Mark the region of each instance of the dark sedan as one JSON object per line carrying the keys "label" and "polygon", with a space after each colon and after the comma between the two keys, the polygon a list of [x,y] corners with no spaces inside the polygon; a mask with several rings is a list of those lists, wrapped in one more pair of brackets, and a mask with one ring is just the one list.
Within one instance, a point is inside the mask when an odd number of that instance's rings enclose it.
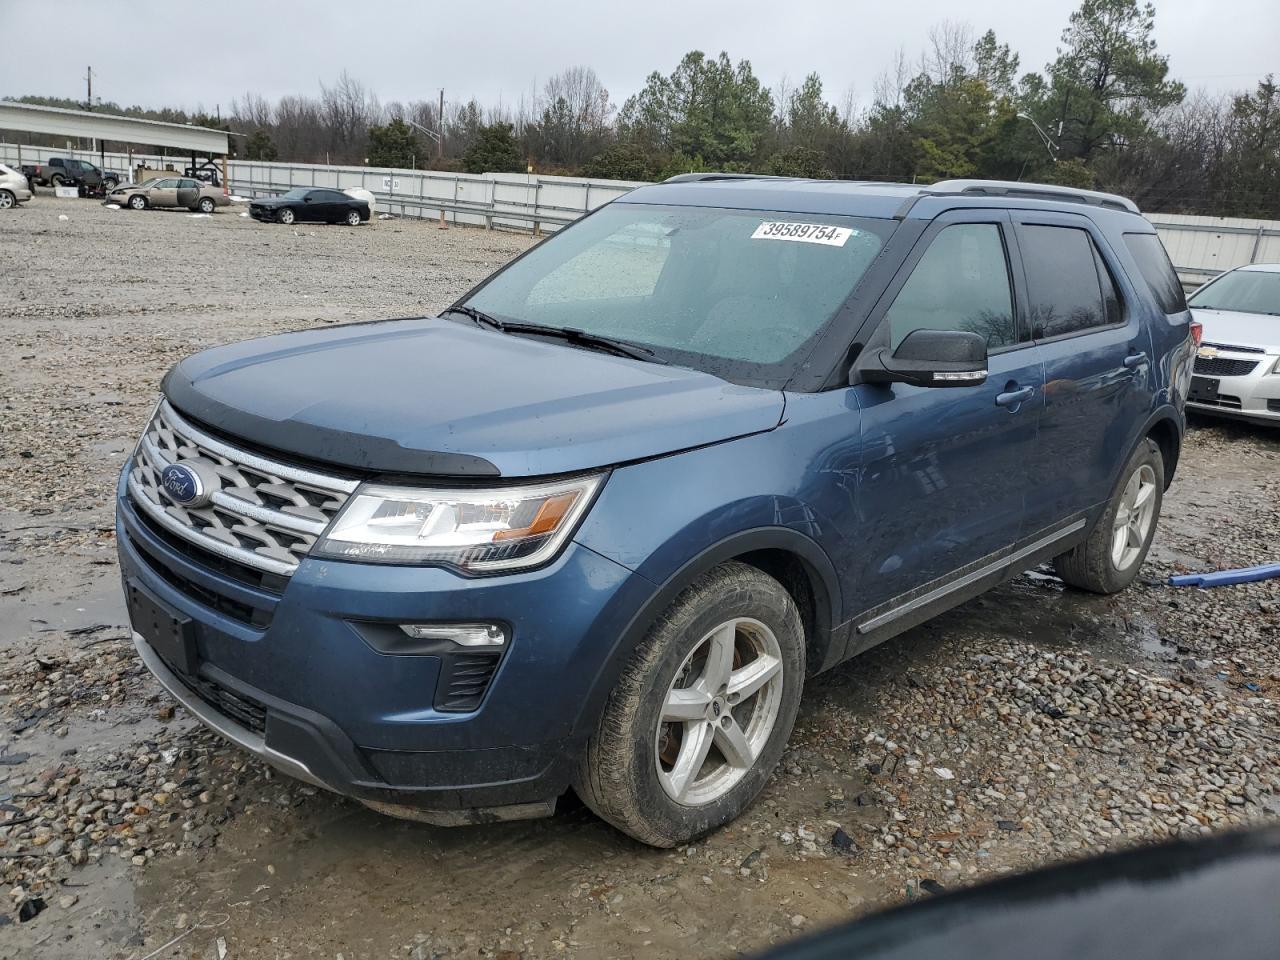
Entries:
{"label": "dark sedan", "polygon": [[354,226],[370,220],[370,208],[368,203],[335,189],[306,187],[293,189],[279,196],[257,199],[250,203],[250,215],[260,221],[288,224],[303,222],[343,223]]}

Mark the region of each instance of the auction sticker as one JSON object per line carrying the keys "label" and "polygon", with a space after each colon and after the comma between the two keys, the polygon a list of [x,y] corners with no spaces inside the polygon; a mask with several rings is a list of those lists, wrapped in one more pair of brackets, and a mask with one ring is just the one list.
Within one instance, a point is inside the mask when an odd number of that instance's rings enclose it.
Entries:
{"label": "auction sticker", "polygon": [[751,239],[770,239],[821,244],[842,247],[855,231],[850,228],[819,224],[814,224],[783,222],[762,222],[752,235]]}

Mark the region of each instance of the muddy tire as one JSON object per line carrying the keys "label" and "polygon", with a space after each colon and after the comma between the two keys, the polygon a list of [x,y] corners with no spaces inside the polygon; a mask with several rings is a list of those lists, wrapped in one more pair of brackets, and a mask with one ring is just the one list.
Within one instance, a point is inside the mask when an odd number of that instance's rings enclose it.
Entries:
{"label": "muddy tire", "polygon": [[1095,593],[1114,594],[1128,586],[1135,578],[1150,548],[1157,526],[1165,483],[1163,458],[1155,442],[1146,437],[1137,447],[1122,470],[1117,488],[1107,506],[1086,540],[1054,560],[1055,571],[1069,585]]}
{"label": "muddy tire", "polygon": [[761,791],[783,753],[797,714],[805,671],[805,641],[802,620],[793,599],[779,582],[751,566],[731,561],[708,572],[684,590],[653,625],[620,676],[579,764],[574,783],[576,792],[597,815],[634,838],[656,847],[671,847],[699,837],[736,818]]}

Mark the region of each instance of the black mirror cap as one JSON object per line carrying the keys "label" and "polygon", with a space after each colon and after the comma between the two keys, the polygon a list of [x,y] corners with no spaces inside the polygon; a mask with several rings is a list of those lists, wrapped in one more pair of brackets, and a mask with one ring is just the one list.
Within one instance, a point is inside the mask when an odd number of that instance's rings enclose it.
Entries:
{"label": "black mirror cap", "polygon": [[890,383],[898,382],[925,387],[961,387],[981,385],[988,378],[986,339],[975,333],[964,331],[919,329],[911,332],[891,354],[885,347],[870,351],[857,370],[866,382]]}

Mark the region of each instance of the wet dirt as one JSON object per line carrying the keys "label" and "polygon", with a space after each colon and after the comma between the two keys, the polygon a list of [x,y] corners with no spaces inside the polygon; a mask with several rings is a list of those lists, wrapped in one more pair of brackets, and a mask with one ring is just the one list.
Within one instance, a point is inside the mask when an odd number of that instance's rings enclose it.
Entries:
{"label": "wet dirt", "polygon": [[[205,843],[184,843],[181,811],[154,828],[175,841],[139,866],[111,853],[77,867],[48,862],[53,903],[35,921],[0,926],[0,958],[217,957],[219,937],[232,958],[729,957],[919,895],[925,877],[950,887],[1063,858],[1174,835],[1180,827],[1141,797],[1161,783],[1170,807],[1190,798],[1213,814],[1180,829],[1218,829],[1273,812],[1275,756],[1253,741],[1236,747],[1262,772],[1205,786],[1161,773],[1179,715],[1107,733],[1102,708],[1123,701],[1126,717],[1169,692],[1190,690],[1221,713],[1245,711],[1275,737],[1277,657],[1273,584],[1216,592],[1174,591],[1162,582],[1174,569],[1273,559],[1280,525],[1276,500],[1280,437],[1255,428],[1201,423],[1190,433],[1177,480],[1167,495],[1157,544],[1138,584],[1118,597],[1095,597],[1065,588],[1048,567],[1031,572],[809,683],[791,748],[764,794],[738,822],[687,848],[662,852],[636,844],[600,822],[570,796],[548,820],[453,829],[396,821],[250,765],[254,777],[222,781],[197,771],[211,786]],[[0,706],[22,699],[20,666],[34,657],[126,650],[109,505],[116,476],[168,362],[204,345],[337,320],[413,314],[443,304],[529,243],[528,238],[397,221],[360,229],[272,227],[222,213],[203,221],[42,197],[0,223],[0,262],[16,264],[20,281],[0,290],[0,337],[7,358],[0,393],[0,651],[11,665]],[[0,794],[23,791],[35,770],[73,759],[85,778],[121,775],[119,757],[158,742],[160,755],[201,737],[190,718],[156,719],[160,690],[139,672],[129,680],[140,692],[93,709],[77,704],[18,734],[9,715],[2,745],[33,754],[24,765],[0,768]],[[854,840],[847,852],[829,842],[838,827]],[[232,747],[214,746],[219,762],[244,760]],[[1074,670],[1072,683],[1044,678]]]}

